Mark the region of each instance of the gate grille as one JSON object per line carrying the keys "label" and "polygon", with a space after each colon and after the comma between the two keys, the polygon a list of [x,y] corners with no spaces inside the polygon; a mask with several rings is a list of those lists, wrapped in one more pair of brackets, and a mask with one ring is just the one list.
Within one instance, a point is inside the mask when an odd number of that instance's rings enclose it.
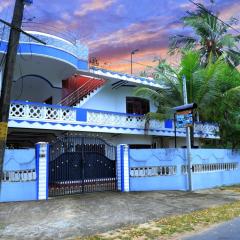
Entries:
{"label": "gate grille", "polygon": [[87,192],[104,191],[112,191],[116,190],[116,147],[108,144],[104,140],[97,138],[78,136],[64,136],[50,145],[49,179],[49,196],[53,196],[75,194]]}

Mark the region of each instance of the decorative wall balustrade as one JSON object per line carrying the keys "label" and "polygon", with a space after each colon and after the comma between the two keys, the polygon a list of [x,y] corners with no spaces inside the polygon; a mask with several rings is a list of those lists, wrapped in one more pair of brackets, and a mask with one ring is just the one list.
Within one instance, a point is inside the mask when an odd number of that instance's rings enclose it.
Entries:
{"label": "decorative wall balustrade", "polygon": [[10,110],[9,117],[13,119],[16,118],[31,120],[41,120],[52,121],[56,121],[56,120],[69,122],[76,121],[76,111],[74,108],[60,107],[43,104],[38,104],[19,102],[12,102],[10,106]]}
{"label": "decorative wall balustrade", "polygon": [[[31,31],[30,30],[31,35],[32,35],[45,42],[47,46],[51,46],[56,48],[61,49],[72,54],[76,56],[80,59],[89,61],[88,60],[88,48],[87,46],[82,44],[78,41],[74,43],[68,41],[60,38],[61,37],[56,37],[52,35],[39,32]],[[10,28],[6,27],[5,28],[1,27],[0,30],[1,38],[0,36],[0,41],[8,41],[9,35],[9,29]],[[29,43],[40,44],[37,41],[23,34],[21,34],[20,38],[20,42],[25,43]]]}
{"label": "decorative wall balustrade", "polygon": [[[103,111],[87,109],[83,109],[74,107],[68,107],[57,105],[50,105],[41,103],[37,103],[17,101],[12,101],[10,107],[10,111],[9,115],[10,119],[15,120],[24,120],[40,122],[52,123],[71,124],[88,126],[95,127],[105,127],[113,129],[114,128],[117,130],[121,128],[125,131],[141,131],[145,131],[149,134],[163,135],[170,136],[174,136],[174,124],[167,125],[165,121],[160,122],[152,119],[146,129],[145,123],[145,119],[144,115],[130,114]],[[217,133],[218,131],[218,126],[214,124],[195,123],[195,136],[200,137],[218,137]],[[177,129],[177,136],[185,136],[185,129]]]}
{"label": "decorative wall balustrade", "polygon": [[[117,113],[94,111],[89,110],[87,116],[87,122],[90,124],[94,124],[104,126],[111,126],[131,128],[140,129],[144,129],[146,128],[145,123],[145,118],[143,115],[125,114]],[[165,128],[164,124],[164,121],[160,122],[155,120],[151,120],[149,125],[146,129],[163,129]]]}
{"label": "decorative wall balustrade", "polygon": [[[238,164],[237,162],[234,162],[230,163],[221,163],[203,164],[193,164],[192,167],[192,172],[195,173],[213,172],[218,171],[232,171],[237,169],[238,168]],[[187,172],[188,166],[183,164],[181,169],[183,174],[186,174]]]}
{"label": "decorative wall balustrade", "polygon": [[144,129],[144,116],[137,116],[122,114],[111,113],[105,112],[94,112],[88,111],[87,118],[87,123],[96,125],[107,126],[126,127],[133,128]]}
{"label": "decorative wall balustrade", "polygon": [[[138,149],[130,149],[126,147],[129,151],[122,154],[123,161],[127,161],[126,165],[129,166],[129,187],[130,191],[140,191],[163,190],[189,190],[188,179],[187,149],[180,148]],[[191,170],[192,174],[192,189],[194,190],[203,189],[226,185],[240,184],[240,168],[239,162],[240,152],[234,152],[230,149],[192,149],[192,166]]]}
{"label": "decorative wall balustrade", "polygon": [[18,182],[35,181],[36,179],[36,173],[35,169],[31,169],[29,170],[25,170],[9,171],[5,171],[3,172],[2,181],[5,182]]}
{"label": "decorative wall balustrade", "polygon": [[198,133],[201,137],[201,135],[204,136],[209,133],[213,133],[213,134],[215,133],[217,135],[219,131],[219,127],[218,124],[210,123],[196,122],[194,125],[194,131]]}
{"label": "decorative wall balustrade", "polygon": [[164,176],[169,176],[174,175],[176,174],[177,166],[155,166],[151,167],[131,167],[130,170],[130,177],[147,177]]}

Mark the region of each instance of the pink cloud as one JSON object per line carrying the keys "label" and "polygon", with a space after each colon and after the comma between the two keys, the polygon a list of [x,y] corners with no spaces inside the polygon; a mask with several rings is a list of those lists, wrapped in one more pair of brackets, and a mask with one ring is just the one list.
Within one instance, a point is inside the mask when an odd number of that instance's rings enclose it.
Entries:
{"label": "pink cloud", "polygon": [[116,0],[92,0],[91,2],[85,3],[81,5],[81,9],[80,10],[76,10],[74,13],[75,16],[83,17],[84,16],[91,12],[97,11],[101,11],[106,9],[108,7],[112,5],[115,1]]}
{"label": "pink cloud", "polygon": [[219,16],[220,18],[224,20],[228,20],[229,18],[233,16],[234,17],[239,18],[240,16],[240,5],[239,3],[235,3],[231,5],[228,5],[230,6],[222,10]]}

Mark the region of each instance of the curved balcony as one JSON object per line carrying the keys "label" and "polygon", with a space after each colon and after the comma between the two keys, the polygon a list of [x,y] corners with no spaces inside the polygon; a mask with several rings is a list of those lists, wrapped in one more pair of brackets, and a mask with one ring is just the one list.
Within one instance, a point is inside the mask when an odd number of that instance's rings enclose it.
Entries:
{"label": "curved balcony", "polygon": [[[45,33],[36,31],[27,31],[27,32],[45,42],[46,46],[29,37],[21,33],[18,53],[23,54],[40,55],[44,56],[57,59],[61,61],[67,62],[74,66],[77,69],[88,69],[88,48],[84,45],[77,41],[73,43],[69,41],[62,38]],[[2,43],[0,46],[0,52],[6,52],[7,44],[9,37],[9,28],[4,27],[0,31],[0,42]]]}
{"label": "curved balcony", "polygon": [[[153,120],[150,123],[148,130],[145,129],[145,119],[143,115],[128,114],[122,113],[77,108],[58,106],[60,105],[50,105],[30,102],[12,101],[9,116],[9,127],[27,128],[46,129],[68,131],[80,131],[99,132],[114,133],[137,134],[143,134],[163,136],[174,136],[174,126],[172,121],[163,121],[161,122]],[[219,130],[217,124],[201,123],[195,123],[195,129],[194,133],[195,137],[212,138],[220,138],[217,134]],[[177,129],[176,134],[180,137],[184,137],[186,133],[185,129]]]}

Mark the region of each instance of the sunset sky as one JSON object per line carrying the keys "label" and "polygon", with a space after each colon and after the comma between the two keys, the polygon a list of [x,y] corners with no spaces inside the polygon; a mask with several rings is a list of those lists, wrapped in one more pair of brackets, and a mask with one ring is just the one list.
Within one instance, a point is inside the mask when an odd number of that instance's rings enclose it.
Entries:
{"label": "sunset sky", "polygon": [[[187,0],[70,0],[34,0],[34,5],[25,8],[24,19],[25,22],[35,22],[34,26],[34,30],[42,31],[61,36],[70,40],[77,39],[81,41],[89,47],[90,55],[98,59],[102,67],[117,71],[130,72],[130,52],[134,49],[140,49],[133,57],[134,62],[133,69],[134,73],[137,74],[146,68],[146,65],[154,66],[157,63],[152,60],[159,58],[168,58],[172,64],[177,64],[178,60],[176,57],[169,58],[167,54],[168,40],[171,35],[178,34],[191,34],[191,30],[183,27],[179,20],[185,14],[186,10],[192,10],[196,7]],[[227,20],[231,15],[240,19],[240,0],[216,0],[214,7],[219,13],[220,19]],[[14,3],[14,0],[0,0],[0,17],[10,21]],[[211,5],[209,0],[195,1]],[[33,27],[28,23],[23,26]],[[235,27],[240,29],[239,25]]]}

